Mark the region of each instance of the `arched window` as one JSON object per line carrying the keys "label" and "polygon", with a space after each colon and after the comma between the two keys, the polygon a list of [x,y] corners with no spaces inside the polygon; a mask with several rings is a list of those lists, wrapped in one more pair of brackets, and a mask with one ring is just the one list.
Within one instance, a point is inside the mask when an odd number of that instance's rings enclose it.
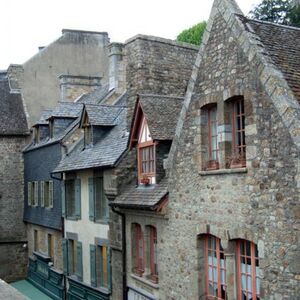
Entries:
{"label": "arched window", "polygon": [[209,235],[204,235],[204,250],[205,266],[206,286],[205,291],[206,299],[216,299],[213,297],[217,297],[217,299],[227,299],[226,292],[226,271],[225,258],[224,251],[221,245],[221,240],[215,236]]}
{"label": "arched window", "polygon": [[144,240],[142,230],[140,225],[136,223],[132,223],[132,260],[133,272],[139,276],[142,276],[144,272],[145,268],[145,263],[144,256],[145,258],[144,251]]}
{"label": "arched window", "polygon": [[259,262],[257,245],[249,241],[245,240],[238,240],[237,243],[236,253],[237,263],[237,276],[238,300],[260,300],[260,289],[259,266]]}

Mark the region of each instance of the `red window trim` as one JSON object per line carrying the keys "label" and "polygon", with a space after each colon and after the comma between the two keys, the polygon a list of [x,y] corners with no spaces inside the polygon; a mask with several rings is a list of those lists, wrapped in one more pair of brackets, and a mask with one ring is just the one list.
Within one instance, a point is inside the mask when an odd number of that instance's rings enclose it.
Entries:
{"label": "red window trim", "polygon": [[[245,167],[246,165],[246,154],[245,131],[245,118],[244,101],[243,97],[240,97],[232,102],[232,154],[234,159],[233,159],[232,163],[233,165],[237,164],[241,167]],[[238,145],[237,136],[238,135],[241,142]],[[239,128],[241,129],[237,129],[236,122],[239,122]],[[237,111],[237,107],[239,107],[239,114]]]}
{"label": "red window trim", "polygon": [[[208,259],[209,255],[209,251],[215,252],[216,253],[217,261],[217,281],[213,281],[213,283],[217,283],[218,288],[218,292],[217,299],[227,299],[226,295],[225,293],[225,298],[222,298],[221,292],[222,288],[222,285],[225,287],[225,292],[227,289],[226,281],[224,285],[221,281],[221,271],[224,270],[225,274],[225,280],[226,278],[226,267],[225,263],[224,266],[223,270],[220,263],[221,259],[221,253],[225,254],[224,253],[224,250],[221,250],[221,240],[218,238],[212,235],[204,235],[205,264],[206,286],[206,292],[205,290],[206,298],[207,300],[211,299],[215,299],[215,296],[209,294],[209,282],[210,284],[209,275],[209,268],[210,266],[213,268],[216,266],[211,265],[209,265],[209,261]],[[208,242],[210,238],[215,240],[216,245],[216,249],[209,248],[209,244]],[[224,257],[224,262],[225,260],[225,255]]]}
{"label": "red window trim", "polygon": [[157,260],[155,248],[157,247],[157,231],[155,227],[151,226],[149,226],[150,230],[150,266],[151,272],[150,276],[151,280],[155,282],[156,283],[158,282],[158,278],[157,261],[155,264],[156,258]]}
{"label": "red window trim", "polygon": [[[237,287],[238,291],[237,292],[238,300],[243,300],[242,295],[243,295],[243,291],[246,292],[246,299],[249,300],[248,295],[249,291],[247,289],[248,278],[250,275],[252,279],[251,282],[251,290],[252,290],[251,294],[252,300],[257,300],[260,295],[260,291],[256,291],[256,280],[257,276],[256,271],[256,261],[259,261],[259,259],[255,254],[257,249],[257,245],[254,243],[247,240],[238,240],[236,246],[237,268]],[[242,276],[241,266],[241,258],[250,259],[251,263],[251,274],[245,273],[246,279],[246,290],[242,289],[242,284],[241,280]],[[250,243],[250,256],[247,255],[246,251],[247,247],[247,243]],[[244,255],[241,255],[241,246],[243,242],[244,244],[244,248],[245,250]]]}
{"label": "red window trim", "polygon": [[[147,141],[149,142],[146,142],[138,144],[137,150],[138,162],[138,179],[140,183],[144,177],[155,177],[156,173],[155,171],[156,169],[156,143],[152,141]],[[153,172],[143,173],[142,170],[142,162],[143,164],[142,157],[142,149],[148,148],[146,147],[153,147],[153,156],[151,161],[153,162]],[[146,162],[146,163],[150,164],[150,160]],[[149,164],[148,167],[149,169]]]}
{"label": "red window trim", "polygon": [[[209,170],[219,169],[218,154],[219,151],[218,146],[218,142],[216,145],[216,149],[213,149],[212,141],[214,137],[218,140],[217,134],[218,136],[217,130],[217,114],[215,121],[212,120],[212,116],[211,115],[213,110],[216,110],[216,114],[217,112],[217,106],[215,105],[213,106],[212,106],[207,109],[208,119],[208,137],[209,155],[209,159],[208,164],[206,169]],[[215,136],[212,135],[212,131],[213,123],[215,123],[216,125],[216,136]],[[213,159],[213,152],[216,152],[216,159]]]}
{"label": "red window trim", "polygon": [[134,231],[135,253],[136,259],[134,268],[134,272],[139,276],[142,276],[145,270],[145,266],[144,259],[145,256],[144,251],[144,239],[140,224],[134,223]]}

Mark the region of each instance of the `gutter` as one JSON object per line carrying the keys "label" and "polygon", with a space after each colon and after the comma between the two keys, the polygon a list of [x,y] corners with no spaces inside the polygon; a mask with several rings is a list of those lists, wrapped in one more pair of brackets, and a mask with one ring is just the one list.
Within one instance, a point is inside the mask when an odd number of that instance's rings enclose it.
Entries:
{"label": "gutter", "polygon": [[126,218],[125,214],[118,211],[112,206],[111,207],[113,212],[121,216],[122,220],[122,273],[123,291],[123,300],[127,300],[127,273],[126,268],[127,270],[126,259],[126,227],[125,229],[126,223]]}

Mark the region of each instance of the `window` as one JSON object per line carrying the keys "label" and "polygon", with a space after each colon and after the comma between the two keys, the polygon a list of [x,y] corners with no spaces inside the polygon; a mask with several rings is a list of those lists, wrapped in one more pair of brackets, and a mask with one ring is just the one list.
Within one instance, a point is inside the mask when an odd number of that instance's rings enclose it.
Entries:
{"label": "window", "polygon": [[133,263],[132,261],[133,268],[133,272],[139,276],[142,276],[145,270],[144,267],[144,240],[142,230],[140,225],[136,223],[132,223],[132,257]]}
{"label": "window", "polygon": [[101,287],[105,287],[108,288],[108,284],[109,280],[108,281],[109,276],[109,272],[108,267],[109,269],[108,256],[108,247],[106,246],[97,246],[96,256],[96,260],[97,286]]}
{"label": "window", "polygon": [[53,259],[54,255],[54,238],[52,234],[48,234],[48,256]]}
{"label": "window", "polygon": [[238,300],[260,300],[260,287],[259,268],[259,264],[258,251],[257,246],[253,243],[249,241],[245,240],[237,240],[237,255],[236,253],[237,260],[237,278],[238,296]]}
{"label": "window", "polygon": [[39,126],[36,126],[34,129],[34,143],[36,144],[40,142],[40,130]]}
{"label": "window", "polygon": [[209,235],[204,235],[204,247],[205,263],[206,285],[205,293],[208,300],[212,297],[217,297],[217,299],[227,299],[226,294],[226,282],[225,284],[226,273],[225,258],[223,249],[219,238]]}
{"label": "window", "polygon": [[54,120],[52,119],[50,120],[49,121],[49,133],[50,139],[53,138],[54,134]]}
{"label": "window", "polygon": [[103,177],[95,177],[93,178],[89,178],[89,219],[92,221],[106,221],[108,217],[108,202],[106,197],[104,193],[104,184]]}
{"label": "window", "polygon": [[39,251],[39,239],[38,230],[34,230],[34,251],[37,251],[35,252]]}
{"label": "window", "polygon": [[158,276],[157,257],[157,232],[155,227],[153,226],[147,226],[149,236],[148,239],[148,251],[147,251],[149,254],[149,265],[148,267],[150,271],[150,275],[149,276],[150,280],[151,280],[156,283],[158,282]]}
{"label": "window", "polygon": [[53,207],[53,181],[42,181],[41,184],[41,205],[42,207],[51,208]]}
{"label": "window", "polygon": [[[72,238],[68,238],[70,239],[64,239],[62,240],[63,252],[63,264],[64,274],[67,275],[74,275],[76,276],[78,280],[82,281],[83,279],[83,271],[82,250],[82,242],[79,241]],[[70,234],[66,233],[67,237]]]}
{"label": "window", "polygon": [[207,169],[217,169],[219,168],[218,155],[218,132],[217,111],[217,106],[215,105],[207,109],[208,130],[208,152],[209,160],[207,165]]}
{"label": "window", "polygon": [[233,160],[231,166],[237,165],[238,167],[242,167],[246,166],[246,154],[245,131],[245,121],[244,100],[241,96],[237,99],[232,102],[232,150]]}
{"label": "window", "polygon": [[38,206],[38,181],[34,181],[32,182],[28,182],[27,186],[28,190],[27,192],[28,202],[27,200],[28,206]]}
{"label": "window", "polygon": [[67,177],[62,186],[62,190],[61,194],[62,200],[62,216],[72,220],[76,220],[81,219],[81,182],[80,178],[75,178],[75,174],[66,174]]}
{"label": "window", "polygon": [[84,129],[84,142],[85,146],[87,146],[91,144],[92,142],[92,133],[91,126],[85,126]]}

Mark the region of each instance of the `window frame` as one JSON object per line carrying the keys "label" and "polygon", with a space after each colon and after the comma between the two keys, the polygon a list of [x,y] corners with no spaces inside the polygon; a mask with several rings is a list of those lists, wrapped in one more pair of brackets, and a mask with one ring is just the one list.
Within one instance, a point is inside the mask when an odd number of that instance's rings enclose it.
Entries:
{"label": "window frame", "polygon": [[150,278],[154,283],[158,283],[158,273],[157,254],[157,231],[156,227],[152,226],[147,226],[149,227],[149,231],[150,249]]}
{"label": "window frame", "polygon": [[[107,221],[108,217],[109,210],[107,197],[105,196],[104,187],[104,177],[102,176],[96,176],[93,178],[94,188],[94,218],[95,222]],[[100,200],[99,198],[97,202],[97,185],[96,181],[99,180],[100,180],[101,184],[101,190],[102,190]],[[99,216],[97,213],[97,204],[100,205],[100,211]]]}
{"label": "window frame", "polygon": [[[156,146],[154,142],[152,141],[148,141],[143,143],[139,143],[137,148],[138,154],[138,177],[140,182],[142,183],[149,184],[150,180],[148,183],[145,179],[151,177],[155,177],[156,175]],[[143,152],[145,149],[149,149],[148,156],[146,160],[143,160]],[[143,172],[143,164],[146,163],[149,171],[151,168],[151,171],[147,172]],[[150,154],[152,151],[152,157]]]}
{"label": "window frame", "polygon": [[[110,249],[107,244],[98,245],[100,244],[96,245],[96,287],[108,289],[110,288],[110,264],[109,259],[110,261],[110,257],[109,253]],[[103,254],[103,249],[106,248],[106,283],[104,283],[104,279]]]}
{"label": "window frame", "polygon": [[[251,300],[256,300],[260,299],[260,291],[257,291],[257,280],[258,276],[256,268],[256,262],[259,268],[259,261],[257,245],[250,241],[241,239],[236,241],[236,252],[237,274],[237,299],[240,300],[245,299],[241,296],[246,292],[246,299],[250,299],[248,297],[249,292],[248,287],[248,277],[251,277],[251,288],[250,292],[252,296]],[[241,269],[241,261],[243,257],[246,261],[250,259],[251,272],[250,275],[247,272],[244,274]],[[243,289],[242,284],[242,277],[243,273],[246,277],[246,290]],[[241,255],[241,245],[244,244],[244,255]],[[250,257],[247,253],[247,243],[250,247]],[[252,279],[255,278],[255,280]]]}
{"label": "window frame", "polygon": [[[221,239],[218,238],[212,235],[208,234],[204,235],[204,255],[205,261],[204,259],[205,265],[205,295],[206,299],[211,299],[215,297],[216,297],[216,295],[210,295],[209,290],[210,282],[217,285],[217,299],[228,299],[227,296],[226,292],[227,288],[226,279],[226,262],[225,253],[221,246]],[[216,267],[214,264],[212,265],[209,264],[209,252],[214,252],[216,256],[216,260],[217,264]],[[213,270],[214,269],[217,268],[217,281],[214,281],[215,277],[214,279],[213,277],[212,282],[209,277],[210,272],[209,271],[211,266]],[[215,249],[213,248],[209,248],[209,239],[215,243]],[[221,254],[223,254],[224,260],[224,268],[221,267]],[[225,282],[226,283],[222,284],[222,277],[221,273],[223,269],[224,273]],[[224,298],[222,298],[221,291],[222,291],[222,287],[226,287],[223,289],[225,290],[225,294]],[[211,273],[214,274],[214,272]]]}
{"label": "window frame", "polygon": [[145,271],[145,251],[144,238],[141,225],[137,223],[132,223],[132,259],[133,265],[132,267],[133,273],[141,277],[142,277]]}
{"label": "window frame", "polygon": [[[232,127],[232,159],[230,167],[232,168],[237,167],[246,167],[246,157],[245,124],[245,116],[244,97],[239,97],[231,102],[231,111],[232,121],[231,119]],[[239,123],[239,127],[238,129],[237,123]]]}
{"label": "window frame", "polygon": [[[71,219],[76,218],[76,201],[75,196],[76,198],[75,183],[75,178],[68,178],[70,179],[66,179],[64,183],[65,185],[65,199],[66,213],[66,217],[67,219]],[[68,185],[72,184],[71,183],[73,184],[72,193],[72,197],[70,194],[68,190]],[[73,210],[71,214],[70,212],[70,203],[71,199],[73,202]]]}
{"label": "window frame", "polygon": [[[217,103],[206,108],[207,114],[207,119],[208,139],[208,160],[206,169],[208,170],[212,170],[219,169],[219,155],[218,134],[218,121],[217,112],[218,114],[217,107]],[[214,150],[213,147],[213,138],[216,138],[216,147]],[[215,118],[216,119],[212,120],[212,114],[214,110],[215,112]],[[215,127],[215,134],[213,137],[213,123]],[[213,156],[213,152],[217,153],[215,154],[216,158],[214,160]]]}

